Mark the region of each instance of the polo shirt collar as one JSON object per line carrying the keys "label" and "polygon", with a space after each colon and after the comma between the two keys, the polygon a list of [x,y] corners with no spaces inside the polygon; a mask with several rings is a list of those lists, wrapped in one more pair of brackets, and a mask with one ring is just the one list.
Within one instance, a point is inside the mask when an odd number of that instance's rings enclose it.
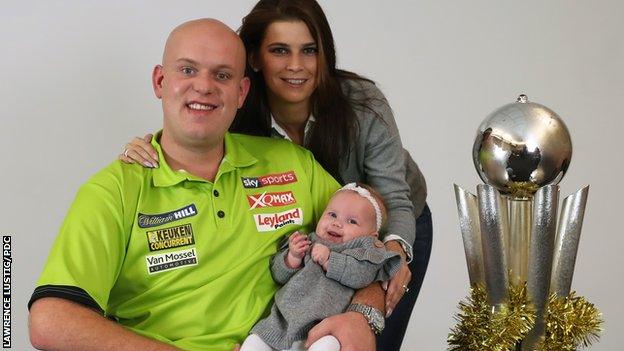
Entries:
{"label": "polo shirt collar", "polygon": [[[281,138],[286,139],[292,142],[291,138],[290,138],[286,132],[277,122],[271,112],[270,118],[271,116],[271,128],[272,136]],[[308,119],[304,128],[304,145],[308,145],[308,138],[310,134],[310,131],[314,125],[316,121],[314,115],[310,114]]]}
{"label": "polo shirt collar", "polygon": [[[183,170],[173,170],[167,163],[160,142],[162,130],[155,134],[152,139],[151,144],[155,149],[158,154],[160,167],[153,169],[153,178],[154,186],[159,187],[166,187],[175,185],[184,181],[191,181],[208,182],[206,180],[188,173]],[[222,160],[217,173],[217,178],[222,174],[233,170],[237,168],[246,167],[256,163],[257,159],[248,152],[243,145],[236,141],[228,131],[224,138],[224,157]]]}
{"label": "polo shirt collar", "polygon": [[226,171],[224,168],[228,165],[234,168],[240,168],[249,166],[256,163],[259,160],[253,156],[242,144],[238,142],[234,136],[230,133],[226,132],[224,139],[225,150],[224,151],[224,156],[218,173],[222,173]]}

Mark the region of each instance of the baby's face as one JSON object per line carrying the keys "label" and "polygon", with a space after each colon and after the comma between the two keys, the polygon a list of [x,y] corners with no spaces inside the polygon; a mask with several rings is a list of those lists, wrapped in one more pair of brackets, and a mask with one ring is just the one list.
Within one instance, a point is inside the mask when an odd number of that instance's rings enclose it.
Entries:
{"label": "baby's face", "polygon": [[325,210],[316,227],[316,233],[318,237],[324,240],[335,243],[342,243],[361,236],[377,236],[375,211],[371,203],[366,199],[353,191],[343,190],[335,194],[330,200]]}

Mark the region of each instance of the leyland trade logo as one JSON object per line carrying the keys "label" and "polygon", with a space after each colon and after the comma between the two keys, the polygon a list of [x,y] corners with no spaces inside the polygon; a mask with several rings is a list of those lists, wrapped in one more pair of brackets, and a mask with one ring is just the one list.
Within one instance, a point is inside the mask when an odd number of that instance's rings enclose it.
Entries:
{"label": "leyland trade logo", "polygon": [[281,192],[267,193],[266,190],[263,194],[248,195],[247,198],[250,205],[250,211],[256,208],[271,207],[276,207],[283,206],[296,203],[296,201],[292,192],[290,191],[285,192]]}
{"label": "leyland trade logo", "polygon": [[290,171],[283,173],[266,175],[258,177],[241,177],[244,188],[260,188],[265,186],[286,184],[296,182],[297,178],[294,171]]}
{"label": "leyland trade logo", "polygon": [[159,226],[167,223],[179,220],[185,218],[193,216],[197,214],[197,210],[194,204],[192,204],[182,208],[172,211],[166,213],[158,214],[146,214],[138,213],[138,224],[140,228],[147,228]]}
{"label": "leyland trade logo", "polygon": [[261,232],[273,231],[286,225],[292,224],[296,224],[300,225],[303,224],[303,216],[301,207],[289,210],[278,213],[268,214],[254,214],[254,220],[258,231]]}

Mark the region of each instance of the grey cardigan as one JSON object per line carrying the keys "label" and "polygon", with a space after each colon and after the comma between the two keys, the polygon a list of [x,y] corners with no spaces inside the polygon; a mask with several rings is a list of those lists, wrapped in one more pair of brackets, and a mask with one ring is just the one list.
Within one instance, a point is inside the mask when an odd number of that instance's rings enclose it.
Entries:
{"label": "grey cardigan", "polygon": [[[407,151],[403,148],[392,110],[383,94],[374,83],[364,80],[344,80],[341,87],[349,100],[369,99],[372,110],[353,105],[358,126],[355,144],[350,146],[349,154],[340,161],[340,175],[345,183],[362,182],[371,185],[380,193],[387,205],[388,215],[387,225],[384,231],[385,235],[396,235],[403,239],[408,246],[406,251],[410,260],[412,256],[411,247],[414,243],[416,232],[415,219],[419,216],[425,205],[427,191],[424,177]],[[286,137],[278,131],[273,129],[273,136]],[[306,131],[313,127],[314,120],[310,119]]]}
{"label": "grey cardigan", "polygon": [[426,195],[426,185],[424,177],[407,151],[403,149],[400,137],[392,111],[386,99],[382,93],[372,82],[348,80],[343,82],[343,90],[350,99],[358,99],[367,98],[372,99],[372,107],[376,114],[371,111],[353,106],[356,112],[358,125],[358,135],[347,159],[341,162],[341,176],[346,183],[360,181],[368,184],[375,188],[383,197],[388,209],[388,217],[386,231],[386,235],[394,234],[404,239],[410,246],[414,244],[416,230],[415,219],[419,216],[425,205]]}
{"label": "grey cardigan", "polygon": [[308,332],[315,324],[328,317],[343,312],[350,302],[355,290],[365,287],[374,281],[382,281],[390,279],[399,270],[401,259],[398,254],[385,250],[384,245],[374,237],[370,236],[356,238],[345,243],[335,244],[322,241],[316,237],[315,233],[310,233],[311,242],[319,242],[329,247],[331,251],[329,258],[327,272],[318,264],[312,261],[309,251],[305,256],[303,266],[297,269],[288,268],[284,261],[288,246],[273,256],[271,262],[271,271],[274,279],[278,284],[286,284],[277,291],[270,315],[256,324],[249,333],[257,335],[273,348],[281,350],[290,348],[293,342],[306,339]]}

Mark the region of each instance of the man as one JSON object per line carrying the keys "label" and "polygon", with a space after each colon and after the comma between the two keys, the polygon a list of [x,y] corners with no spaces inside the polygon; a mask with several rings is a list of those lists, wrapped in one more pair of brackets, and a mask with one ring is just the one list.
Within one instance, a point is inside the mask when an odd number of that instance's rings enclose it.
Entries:
{"label": "man", "polygon": [[[114,162],[89,180],[79,191],[61,229],[30,302],[30,335],[32,344],[39,349],[72,350],[230,350],[265,312],[276,289],[268,269],[270,256],[276,251],[279,238],[295,229],[310,231],[328,199],[338,185],[313,159],[310,153],[287,142],[226,133],[249,88],[249,80],[244,76],[245,52],[242,42],[232,30],[216,20],[203,19],[182,24],[171,33],[165,46],[162,65],[155,66],[152,79],[156,96],[162,100],[164,126],[152,141],[162,161],[158,169],[150,169]],[[354,348],[361,337],[370,346],[372,334],[361,314],[351,312],[325,321],[310,334],[312,339],[328,333],[334,333],[346,348]],[[339,325],[353,329],[347,322],[360,325],[351,333]]]}

